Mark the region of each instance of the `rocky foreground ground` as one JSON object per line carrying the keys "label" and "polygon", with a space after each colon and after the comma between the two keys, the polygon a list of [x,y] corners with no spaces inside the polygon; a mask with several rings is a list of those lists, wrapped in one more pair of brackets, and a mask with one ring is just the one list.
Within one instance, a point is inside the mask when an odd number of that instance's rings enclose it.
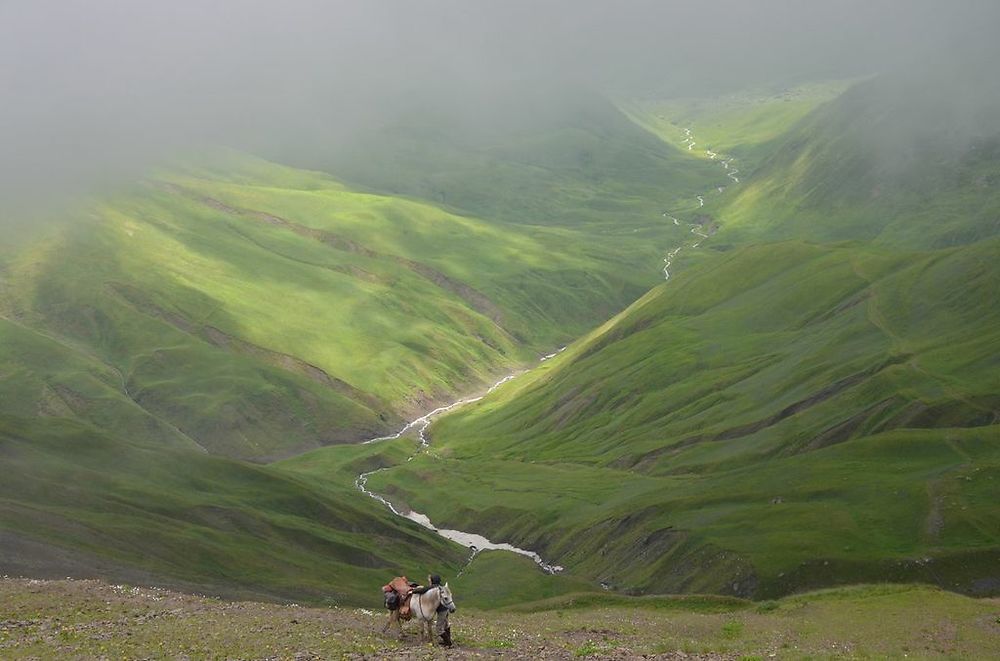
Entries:
{"label": "rocky foreground ground", "polygon": [[726,659],[907,657],[1000,658],[1000,600],[974,600],[924,587],[865,587],[819,593],[730,610],[660,606],[596,608],[566,601],[553,610],[525,613],[460,610],[452,617],[456,646],[449,650],[419,642],[415,624],[406,625],[402,641],[380,633],[384,612],[360,608],[320,607],[251,602],[230,602],[154,588],[114,585],[88,580],[45,581],[7,578],[0,581],[0,658],[227,659],[509,658],[513,659],[582,658]]}

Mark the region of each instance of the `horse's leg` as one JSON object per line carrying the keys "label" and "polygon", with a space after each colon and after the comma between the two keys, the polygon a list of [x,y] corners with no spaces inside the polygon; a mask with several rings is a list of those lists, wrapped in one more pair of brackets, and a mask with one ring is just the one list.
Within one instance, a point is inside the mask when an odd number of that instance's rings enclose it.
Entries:
{"label": "horse's leg", "polygon": [[402,620],[399,616],[397,610],[397,615],[395,620],[397,628],[397,638],[401,641],[403,637],[402,626]]}
{"label": "horse's leg", "polygon": [[394,613],[396,612],[390,610],[386,621],[381,629],[381,633],[384,634],[386,633],[392,623]]}
{"label": "horse's leg", "polygon": [[449,610],[444,610],[441,612],[437,613],[435,625],[435,633],[441,640],[441,644],[449,648],[452,644],[450,636],[450,627],[448,623],[449,615]]}

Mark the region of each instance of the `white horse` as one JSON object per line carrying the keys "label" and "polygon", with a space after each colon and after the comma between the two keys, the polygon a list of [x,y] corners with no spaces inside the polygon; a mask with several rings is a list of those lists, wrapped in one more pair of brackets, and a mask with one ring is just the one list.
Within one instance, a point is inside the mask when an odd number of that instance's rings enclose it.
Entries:
{"label": "white horse", "polygon": [[[409,596],[408,601],[411,617],[416,619],[420,627],[420,637],[422,641],[433,642],[433,621],[439,607],[443,605],[449,614],[455,612],[456,606],[451,592],[447,582],[442,586],[435,586],[422,593],[414,593]],[[402,635],[402,625],[398,609],[390,612],[390,619],[383,628],[383,632],[387,630],[391,624],[395,623],[400,639]]]}

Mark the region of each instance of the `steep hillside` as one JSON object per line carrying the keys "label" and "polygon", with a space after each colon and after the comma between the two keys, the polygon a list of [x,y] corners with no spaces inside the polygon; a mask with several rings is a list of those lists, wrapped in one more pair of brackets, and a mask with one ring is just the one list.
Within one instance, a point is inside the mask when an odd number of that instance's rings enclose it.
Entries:
{"label": "steep hillside", "polygon": [[[351,482],[307,481],[282,469],[249,464],[393,431],[407,418],[445,398],[476,389],[573,337],[624,307],[656,280],[661,248],[684,233],[655,214],[638,227],[608,217],[599,228],[510,226],[450,212],[429,203],[353,190],[324,174],[289,168],[234,152],[215,151],[176,164],[52,223],[43,237],[4,250],[0,267],[0,450],[7,479],[0,488],[0,564],[8,573],[99,575],[230,593],[318,600],[331,595],[354,603],[387,575],[436,569],[454,575],[466,552],[393,515],[355,491]],[[527,586],[531,598],[561,593],[565,588]]]}
{"label": "steep hillside", "polygon": [[[581,230],[497,228],[484,221],[450,214],[430,205],[351,191],[323,176],[232,155],[210,159],[210,166],[167,172],[144,185],[96,206],[92,214],[11,257],[4,271],[0,304],[4,317],[57,342],[64,350],[97,365],[104,379],[144,411],[214,452],[261,459],[327,443],[371,437],[449,394],[473,388],[583,330],[625,305],[655,279],[658,251],[650,241],[651,232],[666,237],[681,231],[660,221],[658,230],[624,232],[613,242]],[[8,360],[22,370],[2,380],[10,389],[23,390],[42,362],[11,349]],[[29,389],[7,410],[16,414],[36,391]]]}
{"label": "steep hillside", "polygon": [[390,515],[371,501],[353,498],[346,486],[318,490],[278,471],[136,437],[126,438],[69,419],[0,417],[0,446],[3,450],[5,478],[0,485],[0,565],[8,575],[105,577],[143,584],[169,585],[189,590],[233,596],[359,603],[388,575],[430,567],[453,573],[464,558],[459,549]]}
{"label": "steep hillside", "polygon": [[1000,123],[1000,88],[993,73],[982,62],[969,65],[878,77],[855,86],[797,123],[746,181],[705,211],[718,217],[727,230],[718,240],[733,243],[801,237],[821,241],[853,239],[870,240],[887,247],[936,248],[970,243],[1000,234]]}
{"label": "steep hillside", "polygon": [[[1000,514],[995,497],[1000,471],[1000,313],[1000,245],[992,219],[1000,199],[988,183],[999,162],[983,145],[992,144],[989,132],[973,139],[955,153],[952,143],[931,134],[926,156],[896,163],[892,178],[875,166],[896,153],[858,139],[887,108],[904,100],[892,78],[881,92],[865,82],[797,123],[748,179],[706,205],[702,222],[723,227],[669,280],[555,359],[431,427],[433,452],[373,476],[369,484],[448,526],[477,531],[533,549],[570,570],[621,589],[641,591],[708,591],[762,597],[818,586],[866,580],[924,581],[975,594],[996,594],[1000,580]],[[898,129],[921,143],[921,121]],[[929,111],[920,106],[908,115],[918,118]],[[923,215],[906,215],[932,202]],[[883,196],[869,194],[882,182]]]}
{"label": "steep hillside", "polygon": [[[1,561],[15,572],[129,576],[230,593],[324,598],[356,602],[386,574],[437,568],[487,592],[497,579],[523,600],[556,595],[589,583],[629,592],[695,591],[766,597],[817,586],[868,580],[923,581],[974,594],[997,593],[1000,519],[994,484],[1000,477],[1000,279],[994,135],[970,119],[959,141],[944,130],[924,131],[927,111],[899,106],[911,88],[869,80],[824,105],[828,87],[805,94],[776,119],[749,102],[742,112],[702,104],[629,108],[653,133],[637,127],[611,105],[589,97],[527,121],[525,108],[507,108],[493,133],[430,113],[407,118],[330,157],[329,146],[298,156],[381,192],[362,191],[323,174],[286,167],[233,152],[216,152],[172,166],[82,211],[37,241],[3,253],[0,294],[0,449],[12,476],[0,489]],[[485,554],[463,568],[465,554],[353,489],[356,475],[382,467],[367,486],[448,525],[534,549],[569,574],[537,580],[526,559]],[[345,444],[397,429],[405,418],[527,365],[581,334],[569,349],[431,428],[432,447],[411,460],[413,439],[363,446]],[[748,162],[737,187],[731,163],[688,148],[700,125]],[[668,282],[654,287],[668,249],[686,247]],[[740,127],[747,135],[722,140],[725,126]],[[923,145],[913,158],[899,143]],[[656,112],[681,114],[658,123]]]}
{"label": "steep hillside", "polygon": [[482,531],[543,553],[546,558],[619,588],[659,591],[693,590],[765,596],[819,585],[885,578],[928,581],[972,593],[995,591],[1000,522],[993,484],[1000,476],[999,311],[976,303],[1000,285],[998,242],[944,254],[885,256],[848,246],[821,248],[796,244],[743,249],[660,286],[598,332],[481,403],[447,417],[432,427],[434,453],[372,477],[373,489],[394,495],[443,525]]}

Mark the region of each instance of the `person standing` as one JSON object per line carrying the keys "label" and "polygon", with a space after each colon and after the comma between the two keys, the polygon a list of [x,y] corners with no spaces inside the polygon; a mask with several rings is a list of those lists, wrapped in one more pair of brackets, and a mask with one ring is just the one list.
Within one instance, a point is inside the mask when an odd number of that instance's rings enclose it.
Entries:
{"label": "person standing", "polygon": [[[453,644],[451,637],[451,633],[449,619],[451,608],[441,603],[436,610],[435,632],[441,639],[442,646],[451,647]],[[440,585],[440,577],[435,575],[429,578],[437,579],[437,585]]]}
{"label": "person standing", "polygon": [[[442,646],[450,647],[453,645],[449,622],[450,608],[440,603],[436,610],[435,627],[435,634],[440,637]],[[418,587],[413,590],[415,594],[422,594],[433,588],[441,588],[442,585],[440,576],[436,574],[430,574],[428,577],[428,583],[426,587],[422,586]]]}

